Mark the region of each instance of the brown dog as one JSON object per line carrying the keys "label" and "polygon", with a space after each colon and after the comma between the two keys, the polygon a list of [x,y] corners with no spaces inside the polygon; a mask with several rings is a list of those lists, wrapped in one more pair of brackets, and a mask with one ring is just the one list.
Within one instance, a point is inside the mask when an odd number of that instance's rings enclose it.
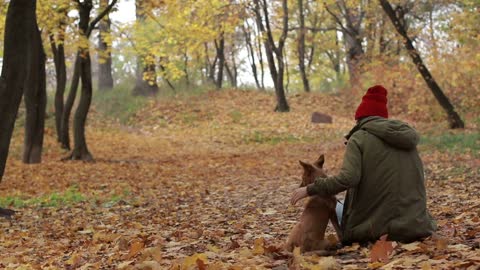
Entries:
{"label": "brown dog", "polygon": [[[291,251],[296,247],[300,247],[301,252],[306,252],[320,250],[325,250],[329,245],[329,241],[325,239],[325,232],[330,219],[340,241],[341,239],[341,232],[335,209],[336,204],[336,200],[335,196],[328,197],[312,196],[308,201],[298,223],[293,228],[289,236],[286,245],[286,250]],[[316,177],[327,177],[323,170],[324,158],[323,154],[312,164],[299,161],[304,170],[300,187],[303,187],[313,183]]]}

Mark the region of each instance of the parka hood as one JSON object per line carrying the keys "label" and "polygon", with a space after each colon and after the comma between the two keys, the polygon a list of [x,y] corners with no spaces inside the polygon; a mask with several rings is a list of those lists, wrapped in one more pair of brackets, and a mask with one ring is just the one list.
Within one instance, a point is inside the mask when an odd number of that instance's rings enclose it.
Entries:
{"label": "parka hood", "polygon": [[359,121],[359,122],[352,130],[347,137],[351,136],[354,132],[360,129],[365,130],[374,135],[378,137],[393,147],[401,149],[410,150],[415,148],[419,141],[419,135],[415,129],[411,127],[407,124],[398,120],[393,120],[380,117],[368,117]]}

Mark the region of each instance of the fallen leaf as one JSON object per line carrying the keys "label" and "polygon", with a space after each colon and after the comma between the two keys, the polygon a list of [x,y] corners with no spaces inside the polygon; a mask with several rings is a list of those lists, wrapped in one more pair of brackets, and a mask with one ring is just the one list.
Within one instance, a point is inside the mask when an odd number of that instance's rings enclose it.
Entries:
{"label": "fallen leaf", "polygon": [[79,234],[93,234],[93,230],[91,229],[88,229],[84,230],[78,231]]}
{"label": "fallen leaf", "polygon": [[378,262],[373,262],[368,264],[368,268],[373,269],[377,269],[385,265],[383,262],[380,262],[376,261]]}
{"label": "fallen leaf", "polygon": [[411,243],[406,244],[402,244],[401,243],[400,248],[404,249],[408,251],[420,250],[420,245],[419,247],[420,242],[413,242]]}
{"label": "fallen leaf", "polygon": [[381,261],[382,262],[388,262],[389,258],[389,256],[392,252],[394,248],[393,243],[393,242],[385,240],[387,239],[387,235],[382,235],[379,240],[377,240],[375,244],[372,247],[370,251],[370,256],[371,262]]}
{"label": "fallen leaf", "polygon": [[208,250],[215,253],[219,253],[221,249],[213,245],[209,244],[208,243],[207,248]]}
{"label": "fallen leaf", "polygon": [[319,261],[318,262],[318,266],[323,270],[328,270],[341,269],[341,267],[340,265],[334,257],[330,256],[328,257],[321,257]]}
{"label": "fallen leaf", "polygon": [[330,246],[334,246],[338,244],[339,241],[338,240],[337,236],[333,234],[327,234],[329,235],[325,238],[328,240]]}
{"label": "fallen leaf", "polygon": [[435,237],[435,245],[438,250],[445,250],[447,247],[449,243],[449,240],[445,238],[441,237],[437,237],[436,239]]}
{"label": "fallen leaf", "polygon": [[265,251],[264,248],[265,241],[263,237],[262,237],[254,240],[254,247],[252,252],[256,255],[260,255],[264,254]]}
{"label": "fallen leaf", "polygon": [[143,249],[144,245],[144,243],[140,241],[136,241],[131,244],[129,252],[127,256],[127,259],[130,259],[134,257]]}
{"label": "fallen leaf", "polygon": [[197,257],[196,264],[199,270],[206,270],[207,268],[206,264],[205,263],[202,259],[198,258]]}
{"label": "fallen leaf", "polygon": [[234,241],[231,237],[230,239],[231,241],[229,246],[228,246],[227,250],[232,250],[236,249],[240,247],[239,243],[235,240]]}
{"label": "fallen leaf", "polygon": [[431,270],[432,268],[431,264],[428,262],[422,262],[420,265],[422,270]]}
{"label": "fallen leaf", "polygon": [[126,268],[134,262],[133,260],[129,260],[131,261],[127,261],[119,263],[117,266],[118,269],[121,270]]}
{"label": "fallen leaf", "polygon": [[158,262],[154,261],[144,261],[139,263],[138,263],[134,266],[136,270],[161,270],[162,268],[161,266]]}
{"label": "fallen leaf", "polygon": [[199,262],[197,261],[201,261],[201,263],[206,263],[208,262],[207,257],[205,254],[201,253],[196,253],[191,256],[187,257],[184,259],[181,267],[183,268],[181,269],[187,269],[193,266],[197,266],[198,268]]}
{"label": "fallen leaf", "polygon": [[115,234],[102,232],[98,232],[93,234],[93,240],[95,243],[100,242],[112,242],[120,236],[121,235]]}
{"label": "fallen leaf", "polygon": [[162,258],[162,252],[161,248],[157,246],[158,247],[153,247],[147,248],[143,250],[141,255],[140,260],[145,261],[148,259],[152,259],[157,262],[161,262]]}
{"label": "fallen leaf", "polygon": [[79,254],[75,253],[71,255],[69,259],[65,262],[66,264],[74,267],[78,265],[81,259],[81,256]]}

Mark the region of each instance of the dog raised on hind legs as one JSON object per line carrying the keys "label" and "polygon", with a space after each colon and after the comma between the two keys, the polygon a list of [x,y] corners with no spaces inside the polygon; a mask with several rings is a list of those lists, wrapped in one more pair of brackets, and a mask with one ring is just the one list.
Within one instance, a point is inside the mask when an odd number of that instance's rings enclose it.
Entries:
{"label": "dog raised on hind legs", "polygon": [[[325,251],[330,245],[329,241],[325,238],[325,231],[330,220],[337,234],[338,239],[341,240],[341,231],[335,209],[336,204],[336,200],[335,196],[328,197],[312,196],[307,203],[298,223],[293,228],[287,240],[286,247],[287,251],[292,251],[296,247],[300,247],[301,252],[314,252],[320,255],[324,253],[320,251]],[[302,182],[300,187],[306,186],[314,182],[317,177],[327,177],[323,170],[324,158],[323,154],[312,164],[299,161],[303,168]]]}

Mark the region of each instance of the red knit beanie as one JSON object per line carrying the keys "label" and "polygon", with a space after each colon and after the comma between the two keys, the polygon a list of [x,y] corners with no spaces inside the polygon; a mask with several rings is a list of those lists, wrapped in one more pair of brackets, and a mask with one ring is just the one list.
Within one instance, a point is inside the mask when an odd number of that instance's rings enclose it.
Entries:
{"label": "red knit beanie", "polygon": [[379,85],[375,85],[367,90],[367,93],[363,96],[362,101],[358,107],[355,114],[355,120],[365,117],[370,116],[378,116],[388,118],[387,101],[387,90],[383,86]]}

